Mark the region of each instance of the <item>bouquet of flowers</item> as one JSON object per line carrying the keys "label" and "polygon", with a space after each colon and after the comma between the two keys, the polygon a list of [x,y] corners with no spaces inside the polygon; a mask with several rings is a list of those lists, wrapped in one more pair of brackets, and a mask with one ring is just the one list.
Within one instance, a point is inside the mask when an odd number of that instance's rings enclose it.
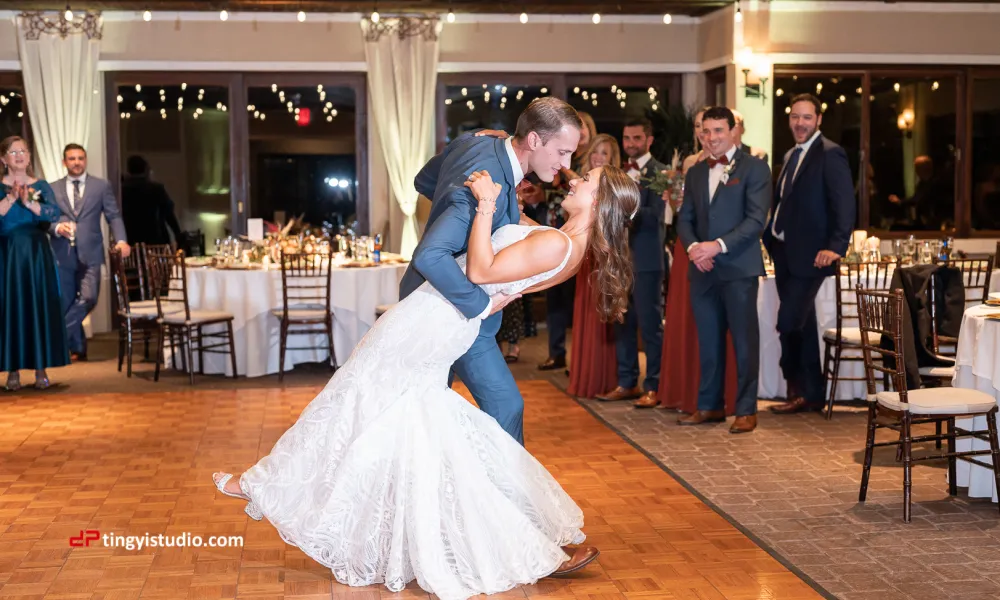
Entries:
{"label": "bouquet of flowers", "polygon": [[669,168],[654,173],[652,177],[639,179],[645,186],[656,194],[661,195],[668,190],[671,191],[672,195],[677,196],[683,183],[683,176],[680,167],[679,151],[675,148]]}

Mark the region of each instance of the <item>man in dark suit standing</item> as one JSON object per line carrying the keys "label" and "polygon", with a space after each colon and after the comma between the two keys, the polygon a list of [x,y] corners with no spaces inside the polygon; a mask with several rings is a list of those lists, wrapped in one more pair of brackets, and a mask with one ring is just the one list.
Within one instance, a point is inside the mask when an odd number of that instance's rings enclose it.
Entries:
{"label": "man in dark suit standing", "polygon": [[698,333],[701,376],[696,413],[678,420],[681,426],[725,421],[724,398],[726,329],[731,333],[737,362],[738,385],[735,420],[730,429],[730,433],[743,433],[755,430],[759,369],[759,327],[757,309],[759,278],[765,273],[759,241],[766,222],[771,193],[771,176],[766,163],[741,151],[735,146],[732,131],[736,125],[733,113],[726,107],[713,107],[703,114],[703,133],[709,158],[690,168],[685,181],[685,199],[678,216],[678,234],[690,258],[689,280],[692,306]]}
{"label": "man in dark suit standing", "polygon": [[127,175],[122,183],[122,210],[127,235],[132,244],[170,244],[171,240],[168,230],[172,233],[177,246],[181,246],[182,234],[174,209],[174,204],[162,183],[151,181],[149,163],[142,156],[134,155],[128,158],[126,164]]}
{"label": "man in dark suit standing", "polygon": [[[636,407],[656,407],[663,333],[663,315],[662,293],[664,276],[665,202],[661,196],[648,189],[642,180],[651,177],[667,167],[652,157],[650,150],[653,139],[651,122],[645,118],[627,122],[623,130],[623,148],[628,160],[622,167],[641,187],[641,203],[630,229],[630,244],[634,273],[634,287],[623,322],[615,324],[618,385],[613,391],[596,396],[599,401],[637,400]],[[646,355],[646,376],[643,387],[639,387],[638,329],[641,333]]]}
{"label": "man in dark suit standing", "polygon": [[821,102],[809,93],[792,98],[789,119],[796,146],[786,154],[775,192],[772,216],[765,230],[764,243],[774,263],[776,284],[780,302],[777,325],[782,352],[781,365],[788,387],[786,403],[771,408],[772,412],[785,414],[822,409],[826,385],[820,362],[818,332],[815,310],[815,298],[825,278],[834,274],[835,264],[847,251],[856,214],[856,204],[847,156],[843,148],[822,136],[819,130],[822,121]]}
{"label": "man in dark suit standing", "polygon": [[83,330],[83,322],[96,305],[99,296],[101,268],[105,260],[105,246],[101,223],[101,215],[107,220],[118,248],[124,257],[128,257],[131,251],[117,200],[110,182],[87,174],[87,157],[85,149],[76,143],[65,146],[63,162],[68,175],[52,184],[54,195],[63,214],[62,221],[52,226],[52,248],[57,260],[71,360],[87,360],[86,337]]}

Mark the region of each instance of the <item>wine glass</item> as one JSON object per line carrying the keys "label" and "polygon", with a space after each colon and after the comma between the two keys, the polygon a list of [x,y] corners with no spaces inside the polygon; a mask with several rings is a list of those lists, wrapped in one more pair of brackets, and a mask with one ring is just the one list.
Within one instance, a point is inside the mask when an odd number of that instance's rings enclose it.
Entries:
{"label": "wine glass", "polygon": [[932,261],[933,254],[930,242],[925,240],[920,247],[920,264],[930,264]]}

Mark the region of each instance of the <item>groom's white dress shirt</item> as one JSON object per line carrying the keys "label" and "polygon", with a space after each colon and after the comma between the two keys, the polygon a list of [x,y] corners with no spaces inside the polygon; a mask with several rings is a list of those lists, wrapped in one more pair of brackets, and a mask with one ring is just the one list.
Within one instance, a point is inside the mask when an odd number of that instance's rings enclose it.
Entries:
{"label": "groom's white dress shirt", "polygon": [[[504,145],[508,159],[510,160],[514,181],[515,188],[524,178],[524,174],[512,145],[512,138],[508,138],[504,140]],[[489,298],[486,309],[479,315],[480,320],[488,317],[493,307],[492,298]]]}

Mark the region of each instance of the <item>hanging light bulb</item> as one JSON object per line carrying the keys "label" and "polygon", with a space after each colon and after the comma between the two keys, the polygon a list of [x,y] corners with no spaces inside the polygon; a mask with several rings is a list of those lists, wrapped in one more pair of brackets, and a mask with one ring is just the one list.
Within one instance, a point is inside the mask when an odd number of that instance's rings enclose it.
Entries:
{"label": "hanging light bulb", "polygon": [[143,12],[143,20],[147,22],[151,21],[152,17],[152,12],[149,10],[147,10]]}
{"label": "hanging light bulb", "polygon": [[300,22],[305,22],[306,18],[306,14],[305,12],[300,10],[297,15],[297,20]]}
{"label": "hanging light bulb", "polygon": [[219,15],[221,21],[227,21],[229,17],[229,14],[227,10],[223,9],[224,10],[221,10]]}
{"label": "hanging light bulb", "polygon": [[377,10],[371,13],[370,19],[372,23],[378,23],[380,19],[380,16]]}
{"label": "hanging light bulb", "polygon": [[737,0],[736,5],[736,11],[734,17],[735,23],[741,23],[743,20],[743,15],[741,9],[739,0]]}
{"label": "hanging light bulb", "polygon": [[454,23],[455,21],[455,13],[451,10],[448,11],[446,19],[448,23]]}
{"label": "hanging light bulb", "polygon": [[67,3],[65,11],[63,15],[65,20],[68,21],[72,21],[74,17],[73,11],[71,9],[69,4]]}
{"label": "hanging light bulb", "polygon": [[663,23],[668,25],[672,23],[672,18],[671,14],[668,13],[663,16]]}
{"label": "hanging light bulb", "polygon": [[593,23],[598,25],[601,21],[601,17],[599,13],[595,13],[592,18]]}
{"label": "hanging light bulb", "polygon": [[522,24],[526,24],[528,21],[528,16],[526,12],[522,12],[520,15],[519,19]]}

